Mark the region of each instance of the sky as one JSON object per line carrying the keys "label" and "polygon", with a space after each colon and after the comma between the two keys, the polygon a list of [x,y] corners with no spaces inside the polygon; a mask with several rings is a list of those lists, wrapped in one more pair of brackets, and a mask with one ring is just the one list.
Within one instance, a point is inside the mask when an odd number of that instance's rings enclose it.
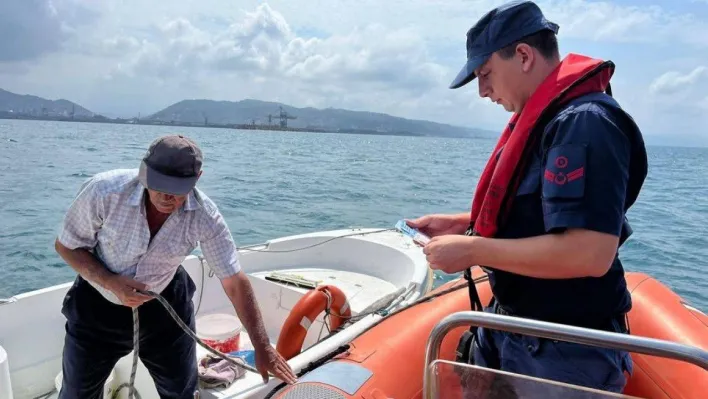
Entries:
{"label": "sky", "polygon": [[[465,33],[484,13],[505,1],[487,0],[346,0],[275,0],[271,1],[183,0],[1,0],[0,5],[0,88],[21,94],[31,94],[52,99],[66,98],[103,115],[126,117],[151,114],[183,99],[241,100],[248,98],[281,102],[298,107],[337,108],[388,113],[397,116],[500,131],[511,115],[487,99],[480,99],[476,82],[454,91],[447,87],[465,62]],[[708,0],[641,1],[537,0],[547,18],[560,25],[559,40],[562,57],[572,52],[614,61],[613,94],[637,122],[648,140],[690,145],[708,145],[708,129],[701,128],[701,117],[708,112]]]}

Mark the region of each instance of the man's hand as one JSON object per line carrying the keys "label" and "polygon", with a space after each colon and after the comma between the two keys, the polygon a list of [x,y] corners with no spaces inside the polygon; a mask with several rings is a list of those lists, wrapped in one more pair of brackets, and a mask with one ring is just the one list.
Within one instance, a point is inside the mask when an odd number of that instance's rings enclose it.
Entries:
{"label": "man's hand", "polygon": [[147,286],[139,282],[128,277],[117,275],[109,271],[98,259],[94,254],[83,248],[70,249],[66,247],[57,239],[55,242],[55,248],[58,254],[78,273],[86,280],[91,281],[107,289],[116,295],[123,305],[135,308],[139,306],[152,298],[152,297],[140,294],[134,291],[136,289],[147,290]]}
{"label": "man's hand", "polygon": [[462,214],[436,214],[428,215],[412,220],[406,220],[406,222],[410,227],[415,228],[432,238],[438,236],[452,234],[463,234],[469,226],[470,220],[469,214],[464,213]]}
{"label": "man's hand", "polygon": [[267,383],[269,379],[269,372],[281,380],[289,384],[294,384],[298,379],[284,358],[270,345],[264,346],[255,346],[255,361],[256,369],[261,373],[264,383]]}
{"label": "man's hand", "polygon": [[464,270],[474,265],[472,244],[479,237],[473,237],[461,235],[441,235],[433,238],[423,249],[429,264],[432,269],[440,270],[448,274],[453,274]]}
{"label": "man's hand", "polygon": [[106,280],[106,288],[108,289],[116,295],[123,305],[133,308],[135,308],[152,299],[152,297],[135,292],[135,288],[144,291],[148,289],[146,285],[126,276],[114,275]]}
{"label": "man's hand", "polygon": [[220,280],[226,294],[231,301],[239,318],[245,327],[254,346],[256,354],[256,367],[263,377],[264,382],[268,382],[268,370],[285,382],[292,383],[296,381],[296,377],[287,362],[271,345],[265,329],[259,308],[251,285],[245,273],[240,271],[234,275]]}

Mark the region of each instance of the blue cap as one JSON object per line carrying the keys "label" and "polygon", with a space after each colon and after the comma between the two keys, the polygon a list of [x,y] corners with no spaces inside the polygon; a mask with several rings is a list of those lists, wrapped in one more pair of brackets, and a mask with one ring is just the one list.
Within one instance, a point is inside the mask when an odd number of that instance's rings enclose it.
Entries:
{"label": "blue cap", "polygon": [[527,36],[543,30],[550,30],[557,34],[559,26],[547,20],[540,9],[534,2],[525,0],[509,2],[490,11],[481,18],[467,33],[466,47],[467,51],[467,62],[450,85],[450,89],[456,89],[468,83],[476,78],[474,71],[487,61],[493,53]]}

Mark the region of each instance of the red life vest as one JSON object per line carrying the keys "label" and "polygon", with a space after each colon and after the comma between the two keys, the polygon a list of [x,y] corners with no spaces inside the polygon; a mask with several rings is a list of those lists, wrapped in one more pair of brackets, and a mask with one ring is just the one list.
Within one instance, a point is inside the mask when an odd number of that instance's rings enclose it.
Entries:
{"label": "red life vest", "polygon": [[483,171],[476,189],[471,210],[471,220],[474,229],[473,233],[486,237],[493,237],[504,220],[530,157],[529,156],[537,145],[544,125],[554,116],[561,106],[578,97],[595,92],[606,92],[615,67],[612,62],[599,60],[576,54],[570,54],[556,67],[529,98],[521,113],[512,116],[496,145]]}

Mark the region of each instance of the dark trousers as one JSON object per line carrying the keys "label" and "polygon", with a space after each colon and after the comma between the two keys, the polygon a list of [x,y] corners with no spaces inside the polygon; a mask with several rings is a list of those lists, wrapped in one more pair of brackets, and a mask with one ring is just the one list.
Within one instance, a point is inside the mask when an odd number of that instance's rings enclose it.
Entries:
{"label": "dark trousers", "polygon": [[[63,372],[62,388],[59,397],[63,399],[87,399],[102,398],[103,386],[116,362],[133,350],[133,329],[132,308],[114,304],[107,300],[79,275],[63,301],[62,312],[67,319],[62,368]],[[161,398],[193,398],[197,387],[196,343],[182,330],[165,309],[155,298],[138,307],[140,330],[139,356],[154,380]],[[180,266],[173,280],[161,294],[170,304],[183,321],[194,330],[194,312],[191,298],[195,291],[195,285],[185,270]]]}
{"label": "dark trousers", "polygon": [[[619,393],[624,389],[626,382],[624,371],[632,373],[632,361],[629,352],[573,343],[539,338],[479,327],[472,349],[471,356],[477,366],[501,370],[523,375],[567,383],[590,388]],[[489,380],[489,384],[503,382],[496,389],[509,389],[515,384],[521,386],[524,381],[502,377]],[[614,321],[605,329],[614,332],[626,332],[618,322]],[[496,303],[483,311],[498,314]],[[549,392],[562,392],[571,393],[546,386],[549,390],[548,396],[552,396]],[[516,396],[506,395],[511,398]]]}

